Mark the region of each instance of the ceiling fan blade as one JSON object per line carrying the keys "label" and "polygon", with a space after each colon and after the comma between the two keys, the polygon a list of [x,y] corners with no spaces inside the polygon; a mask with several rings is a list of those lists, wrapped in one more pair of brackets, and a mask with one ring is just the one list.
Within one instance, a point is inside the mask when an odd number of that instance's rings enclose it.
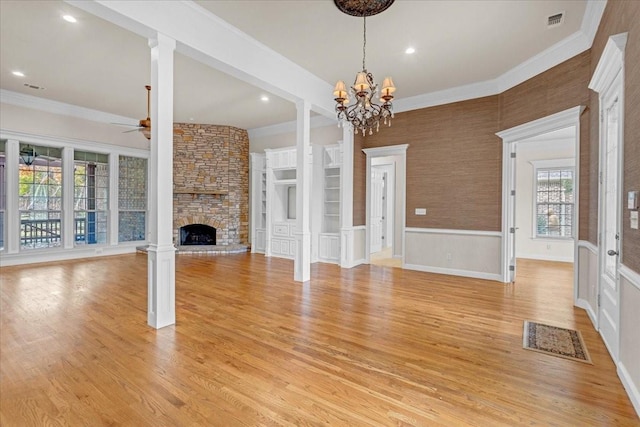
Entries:
{"label": "ceiling fan blade", "polygon": [[145,128],[143,127],[139,126],[134,129],[124,131],[121,133],[128,133],[133,132],[140,131]]}
{"label": "ceiling fan blade", "polygon": [[122,123],[119,123],[111,122],[111,124],[116,125],[130,127],[137,127],[135,128],[142,127],[138,124]]}

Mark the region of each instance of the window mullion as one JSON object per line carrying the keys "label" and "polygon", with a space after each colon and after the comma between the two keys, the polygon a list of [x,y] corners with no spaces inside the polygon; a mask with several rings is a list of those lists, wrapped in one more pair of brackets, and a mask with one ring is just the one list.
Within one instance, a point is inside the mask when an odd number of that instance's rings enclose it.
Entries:
{"label": "window mullion", "polygon": [[108,228],[108,243],[111,245],[118,245],[119,219],[119,211],[118,207],[119,193],[119,155],[113,153],[109,155],[109,191],[108,214],[109,227]]}
{"label": "window mullion", "polygon": [[63,206],[62,210],[63,232],[63,244],[65,249],[70,249],[74,247],[74,234],[75,230],[74,205],[74,149],[70,147],[66,147],[62,149],[63,191]]}
{"label": "window mullion", "polygon": [[20,246],[20,225],[19,202],[19,141],[10,139],[6,141],[5,150],[6,161],[5,172],[6,198],[5,223],[6,227],[5,232],[5,249],[8,254],[18,253]]}

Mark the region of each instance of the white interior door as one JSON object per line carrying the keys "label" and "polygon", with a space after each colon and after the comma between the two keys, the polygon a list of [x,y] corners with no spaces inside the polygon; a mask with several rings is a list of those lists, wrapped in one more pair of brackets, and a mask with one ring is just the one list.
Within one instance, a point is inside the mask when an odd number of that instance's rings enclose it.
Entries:
{"label": "white interior door", "polygon": [[[620,243],[619,239],[620,173],[620,144],[622,139],[620,89],[620,82],[614,83],[601,99],[601,111],[602,115],[601,130],[601,174],[602,172],[600,207],[600,273],[598,303],[598,322],[601,335],[613,359],[617,361],[618,341],[619,333],[618,329],[619,319],[619,279],[618,274]],[[619,75],[616,81],[621,80]]]}
{"label": "white interior door", "polygon": [[516,147],[517,143],[509,144],[509,153],[510,157],[509,161],[508,174],[509,201],[508,206],[508,231],[507,236],[508,242],[508,268],[509,272],[508,277],[508,282],[515,282],[516,274]]}
{"label": "white interior door", "polygon": [[382,250],[383,222],[384,210],[384,172],[376,169],[372,168],[371,175],[371,228],[370,253],[378,252]]}

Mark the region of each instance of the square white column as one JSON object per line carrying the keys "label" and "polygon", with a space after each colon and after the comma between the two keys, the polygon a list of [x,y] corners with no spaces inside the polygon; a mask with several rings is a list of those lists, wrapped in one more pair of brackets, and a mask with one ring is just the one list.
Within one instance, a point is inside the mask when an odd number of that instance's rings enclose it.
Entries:
{"label": "square white column", "polygon": [[173,95],[173,76],[175,40],[158,33],[156,38],[148,40],[151,51],[151,131],[149,171],[150,214],[149,223],[148,275],[148,324],[156,329],[175,324],[175,248],[173,244]]}
{"label": "square white column", "polygon": [[310,281],[311,248],[310,219],[311,215],[310,202],[312,167],[312,162],[310,140],[310,103],[305,100],[300,100],[296,103],[297,111],[296,151],[297,155],[296,192],[296,209],[297,213],[295,238],[296,242],[296,249],[294,263],[294,280],[303,282]]}

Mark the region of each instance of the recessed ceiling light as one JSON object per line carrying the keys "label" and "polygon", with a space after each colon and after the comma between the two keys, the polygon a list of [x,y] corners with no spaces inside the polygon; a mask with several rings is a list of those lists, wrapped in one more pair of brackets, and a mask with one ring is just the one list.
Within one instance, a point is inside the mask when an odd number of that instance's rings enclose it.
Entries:
{"label": "recessed ceiling light", "polygon": [[260,101],[267,102],[269,101],[269,97],[265,95],[262,95],[260,99],[262,100]]}
{"label": "recessed ceiling light", "polygon": [[25,77],[25,74],[23,72],[16,70],[17,71],[12,71],[12,73],[14,76],[21,77]]}
{"label": "recessed ceiling light", "polygon": [[70,15],[63,15],[62,19],[63,18],[66,21],[72,23],[76,23],[77,21],[77,20],[74,16]]}
{"label": "recessed ceiling light", "polygon": [[412,47],[408,47],[405,51],[406,54],[411,54],[415,53],[416,49]]}

